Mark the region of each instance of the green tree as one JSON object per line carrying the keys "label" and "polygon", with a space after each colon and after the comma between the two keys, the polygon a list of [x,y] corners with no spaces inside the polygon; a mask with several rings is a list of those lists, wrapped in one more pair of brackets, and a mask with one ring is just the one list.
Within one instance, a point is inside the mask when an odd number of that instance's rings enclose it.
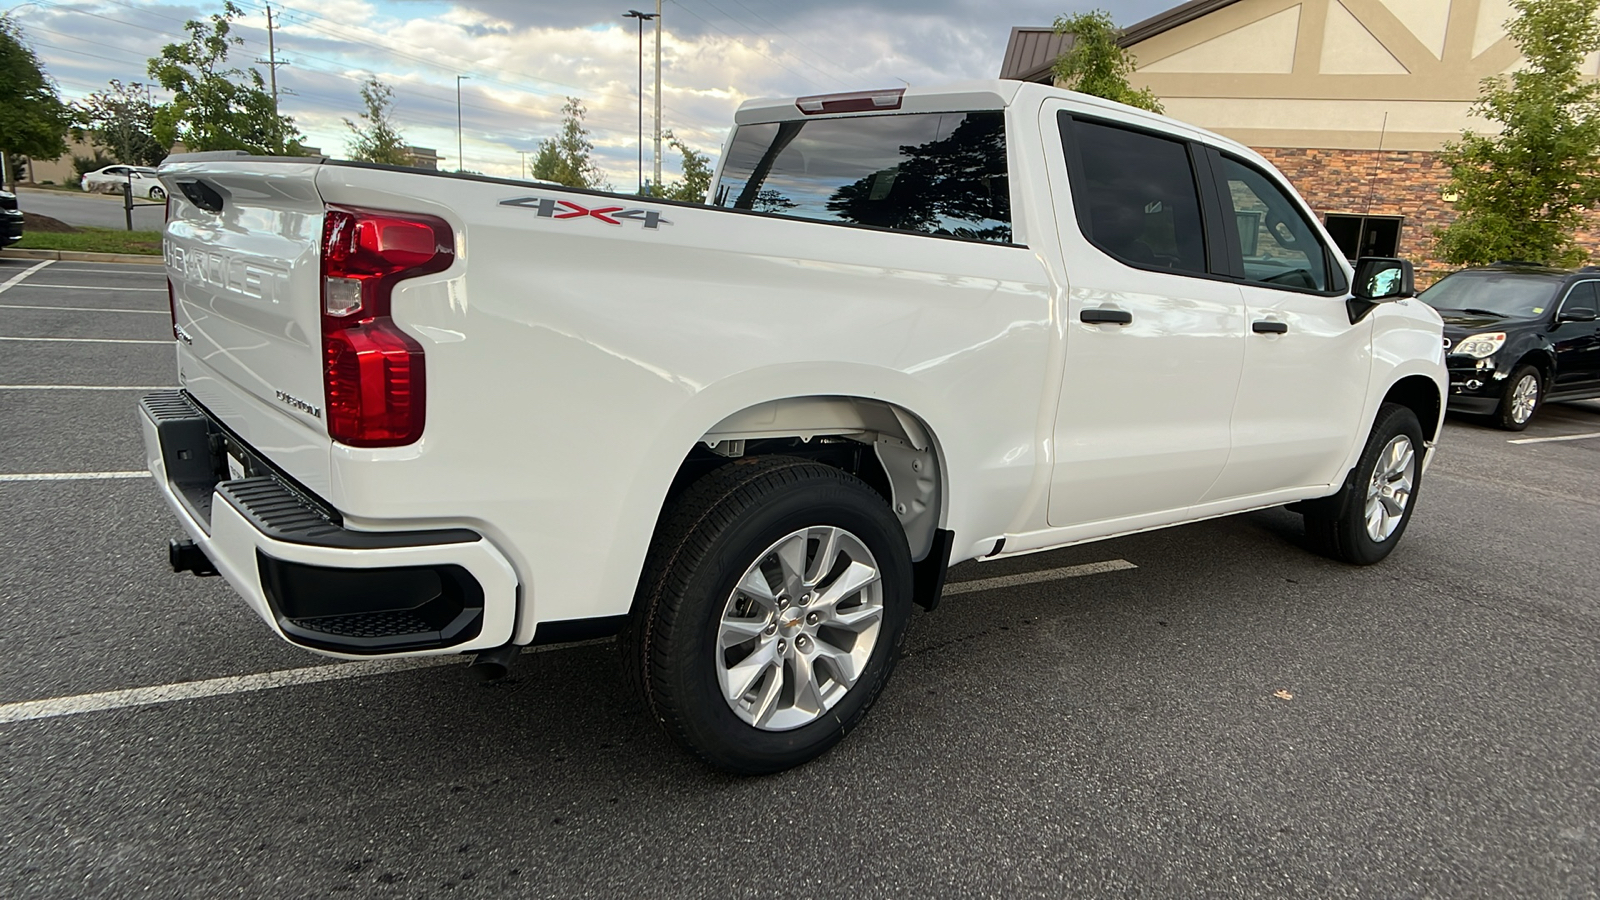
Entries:
{"label": "green tree", "polygon": [[681,178],[657,190],[654,185],[647,184],[641,193],[646,196],[656,196],[670,200],[697,203],[703,202],[710,185],[712,170],[708,156],[689,147],[669,129],[664,131],[662,136],[666,139],[671,149],[676,150],[681,156]]}
{"label": "green tree", "polygon": [[413,159],[406,146],[403,136],[395,129],[392,119],[393,93],[391,88],[374,77],[360,87],[360,93],[367,110],[359,116],[365,123],[360,125],[349,119],[342,120],[353,134],[347,145],[352,160],[399,166],[412,166]]}
{"label": "green tree", "polygon": [[1119,42],[1121,33],[1108,12],[1097,10],[1091,12],[1058,16],[1054,24],[1055,33],[1072,37],[1071,46],[1054,62],[1053,71],[1058,83],[1069,89],[1159,113],[1164,111],[1161,103],[1150,89],[1134,89],[1128,81],[1137,61]]}
{"label": "green tree", "polygon": [[87,133],[87,137],[96,145],[107,149],[115,160],[127,164],[157,166],[168,155],[167,147],[154,138],[155,107],[145,86],[139,83],[125,85],[119,80],[111,79],[108,89],[94,92],[72,105],[77,122]]}
{"label": "green tree", "polygon": [[537,180],[580,188],[597,188],[603,186],[603,175],[592,160],[593,145],[589,138],[589,132],[583,125],[585,110],[580,99],[568,96],[562,108],[563,118],[559,135],[555,138],[542,140],[539,145],[531,169],[532,176]]}
{"label": "green tree", "polygon": [[241,149],[260,154],[300,154],[299,136],[291,118],[280,115],[260,73],[254,69],[246,71],[226,66],[229,50],[244,40],[231,34],[231,22],[244,14],[229,0],[220,14],[210,15],[208,23],[190,19],[184,26],[189,35],[187,42],[166,45],[158,56],[148,60],[148,72],[165,89],[173,93],[173,100],[155,110],[154,137],[165,146],[181,140],[189,151]]}
{"label": "green tree", "polygon": [[1573,234],[1600,199],[1600,84],[1581,73],[1583,60],[1600,47],[1599,0],[1511,0],[1517,15],[1506,26],[1527,61],[1526,67],[1509,75],[1485,78],[1474,113],[1503,127],[1498,135],[1480,135],[1469,130],[1445,148],[1443,159],[1452,170],[1448,189],[1458,194],[1459,219],[1437,232],[1436,255],[1454,265],[1481,265],[1500,259],[1522,259],[1569,265],[1581,263],[1589,254],[1574,243]]}
{"label": "green tree", "polygon": [[[10,16],[0,16],[0,159],[8,159],[10,154],[22,154],[33,158],[55,159],[66,152],[65,135],[71,121],[70,110],[59,100],[55,87],[25,39],[24,33]],[[16,179],[15,168],[6,167],[6,180],[13,187]]]}

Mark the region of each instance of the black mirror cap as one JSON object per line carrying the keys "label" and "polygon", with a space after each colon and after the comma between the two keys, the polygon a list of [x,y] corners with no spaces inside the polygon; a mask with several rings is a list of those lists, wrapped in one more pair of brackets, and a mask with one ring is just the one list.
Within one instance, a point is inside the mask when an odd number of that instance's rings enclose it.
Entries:
{"label": "black mirror cap", "polygon": [[1570,310],[1564,310],[1559,314],[1557,322],[1593,322],[1600,318],[1595,311],[1587,309],[1572,309]]}
{"label": "black mirror cap", "polygon": [[1358,299],[1370,301],[1396,300],[1416,296],[1414,267],[1409,261],[1395,258],[1363,257],[1356,262],[1352,296]]}

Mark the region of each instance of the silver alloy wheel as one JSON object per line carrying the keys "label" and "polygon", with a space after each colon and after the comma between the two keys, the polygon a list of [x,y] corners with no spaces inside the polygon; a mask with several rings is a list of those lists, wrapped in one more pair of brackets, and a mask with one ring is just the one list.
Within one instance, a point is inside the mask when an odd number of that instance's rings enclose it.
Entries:
{"label": "silver alloy wheel", "polygon": [[1368,489],[1365,510],[1365,522],[1368,535],[1374,542],[1381,543],[1393,535],[1403,521],[1405,512],[1411,498],[1416,476],[1416,454],[1410,438],[1402,433],[1390,440],[1378,457]]}
{"label": "silver alloy wheel", "polygon": [[880,569],[868,547],[851,532],[830,525],[799,529],[774,543],[746,570],[726,604],[719,623],[716,650],[717,677],[725,699],[738,718],[761,730],[787,731],[812,723],[843,699],[864,670],[875,648],[884,617],[883,587]]}
{"label": "silver alloy wheel", "polygon": [[1528,421],[1535,409],[1539,398],[1539,379],[1536,373],[1529,372],[1520,379],[1512,389],[1510,415],[1513,422],[1520,425]]}

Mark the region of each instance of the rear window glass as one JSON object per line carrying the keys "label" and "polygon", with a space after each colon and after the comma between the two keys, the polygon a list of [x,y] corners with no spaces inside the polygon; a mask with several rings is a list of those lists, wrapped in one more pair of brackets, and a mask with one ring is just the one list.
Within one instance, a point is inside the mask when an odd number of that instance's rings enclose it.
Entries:
{"label": "rear window glass", "polygon": [[1540,315],[1550,306],[1563,282],[1563,277],[1530,273],[1478,271],[1463,271],[1446,277],[1419,295],[1419,299],[1440,310],[1492,315],[1507,318],[1522,318]]}
{"label": "rear window glass", "polygon": [[964,113],[912,114],[808,120],[740,126],[729,149],[714,199],[715,205],[811,219],[1008,244],[1012,238],[1003,113],[984,111]]}

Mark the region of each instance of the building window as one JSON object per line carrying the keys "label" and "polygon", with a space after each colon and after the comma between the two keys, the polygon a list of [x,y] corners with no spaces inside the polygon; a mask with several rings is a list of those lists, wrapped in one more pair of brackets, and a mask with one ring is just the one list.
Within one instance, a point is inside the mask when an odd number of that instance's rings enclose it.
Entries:
{"label": "building window", "polygon": [[1325,217],[1328,232],[1347,259],[1353,261],[1362,257],[1381,257],[1392,258],[1398,255],[1399,239],[1403,218],[1399,217],[1330,214]]}

